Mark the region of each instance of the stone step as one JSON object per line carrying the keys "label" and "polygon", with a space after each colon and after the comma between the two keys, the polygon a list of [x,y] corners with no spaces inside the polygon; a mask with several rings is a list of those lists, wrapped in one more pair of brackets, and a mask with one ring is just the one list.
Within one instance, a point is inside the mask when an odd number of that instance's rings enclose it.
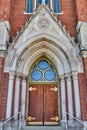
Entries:
{"label": "stone step", "polygon": [[22,126],[22,129],[20,130],[65,130],[65,127],[59,126]]}

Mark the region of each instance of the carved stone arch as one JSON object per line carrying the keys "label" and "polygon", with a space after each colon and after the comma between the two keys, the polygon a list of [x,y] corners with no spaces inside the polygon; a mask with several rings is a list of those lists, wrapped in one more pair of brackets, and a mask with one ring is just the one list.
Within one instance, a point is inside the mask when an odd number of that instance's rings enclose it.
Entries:
{"label": "carved stone arch", "polygon": [[[50,56],[52,61],[54,58],[54,62],[57,64],[56,65],[55,65],[60,72],[60,74],[69,73],[70,73],[70,65],[68,59],[65,54],[63,54],[62,50],[56,46],[53,45],[55,44],[51,44],[46,41],[42,41],[38,42],[37,44],[37,42],[30,47],[26,49],[27,50],[23,52],[18,60],[17,65],[19,66],[17,70],[21,72],[22,72],[23,68],[27,62],[27,65],[29,61],[29,65],[33,60],[33,59],[35,60],[34,54],[35,55],[37,59],[38,55],[43,55],[43,54],[48,56],[49,58]],[[55,59],[56,57],[56,61]],[[30,60],[31,58],[31,62]],[[57,63],[55,62],[57,61]],[[62,70],[61,68],[62,66]],[[27,69],[28,71],[28,68]]]}
{"label": "carved stone arch", "polygon": [[[82,63],[81,58],[79,55],[79,51],[78,47],[72,39],[69,34],[66,30],[61,24],[58,20],[56,20],[54,16],[50,14],[50,12],[46,10],[44,6],[43,8],[37,11],[39,12],[35,14],[25,26],[20,33],[20,36],[19,33],[10,47],[8,51],[8,54],[5,60],[5,71],[7,71],[8,73],[9,70],[16,71],[18,70],[18,63],[22,62],[21,63],[21,67],[22,67],[20,71],[23,72],[24,68],[25,68],[26,64],[29,59],[29,56],[33,58],[33,56],[36,52],[40,52],[41,53],[37,53],[37,56],[43,53],[47,54],[49,57],[49,51],[51,55],[51,51],[53,55],[53,56],[57,58],[61,63],[63,67],[63,73],[66,73],[67,71],[67,65],[68,67],[68,72],[77,71],[82,71],[82,66],[81,68]],[[31,56],[29,54],[27,59],[26,57],[24,61],[22,57],[22,56],[27,54],[27,50],[28,51],[30,52],[34,46],[38,45],[39,41],[44,42],[47,42],[47,46],[45,43],[42,45],[46,48],[45,49],[44,51],[35,50],[35,53],[32,51],[33,52]],[[43,19],[43,17],[46,22],[44,26],[43,23],[44,25],[43,21],[41,22],[39,21]],[[41,26],[43,27],[45,28],[41,28]],[[39,25],[40,23],[40,27]],[[46,24],[46,28],[45,26]],[[10,57],[11,55],[11,59]],[[65,65],[64,63],[65,61]],[[28,49],[29,47],[29,50]]]}

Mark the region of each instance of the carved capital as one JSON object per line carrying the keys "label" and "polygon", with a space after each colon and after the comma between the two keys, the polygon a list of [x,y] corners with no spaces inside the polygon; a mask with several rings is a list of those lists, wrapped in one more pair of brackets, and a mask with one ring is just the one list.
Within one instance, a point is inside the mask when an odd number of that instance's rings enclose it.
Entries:
{"label": "carved capital", "polygon": [[87,51],[81,51],[82,56],[83,58],[87,58]]}
{"label": "carved capital", "polygon": [[73,80],[77,80],[78,78],[78,73],[76,72],[72,72],[72,74]]}
{"label": "carved capital", "polygon": [[15,75],[15,71],[10,71],[9,74],[9,79],[14,79]]}
{"label": "carved capital", "polygon": [[65,77],[67,81],[71,81],[71,74],[65,74]]}
{"label": "carved capital", "polygon": [[64,75],[60,75],[59,78],[60,80],[64,80],[65,76]]}

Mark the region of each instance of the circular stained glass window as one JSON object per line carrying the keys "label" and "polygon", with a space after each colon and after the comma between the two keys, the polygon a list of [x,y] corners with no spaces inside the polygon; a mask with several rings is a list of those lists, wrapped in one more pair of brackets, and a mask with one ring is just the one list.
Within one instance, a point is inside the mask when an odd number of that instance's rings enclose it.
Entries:
{"label": "circular stained glass window", "polygon": [[45,79],[49,81],[51,81],[55,79],[56,77],[56,75],[54,71],[52,70],[47,70],[45,73]]}
{"label": "circular stained glass window", "polygon": [[34,70],[31,74],[32,79],[36,81],[39,81],[42,77],[43,76],[42,72],[38,70]]}
{"label": "circular stained glass window", "polygon": [[38,63],[38,67],[42,70],[44,70],[48,68],[49,66],[48,62],[44,60],[42,60]]}

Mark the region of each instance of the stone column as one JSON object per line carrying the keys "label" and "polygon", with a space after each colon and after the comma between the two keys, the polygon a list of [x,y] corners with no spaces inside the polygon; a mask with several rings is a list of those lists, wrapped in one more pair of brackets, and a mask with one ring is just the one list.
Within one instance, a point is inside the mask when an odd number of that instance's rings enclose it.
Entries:
{"label": "stone column", "polygon": [[15,97],[14,102],[14,111],[15,119],[19,118],[18,117],[19,107],[19,98],[20,86],[20,79],[18,74],[16,78],[15,91],[15,95],[14,99]]}
{"label": "stone column", "polygon": [[66,98],[65,85],[65,81],[64,76],[62,76],[60,77],[60,81],[61,93],[61,99],[62,111],[62,120],[66,119],[65,118],[65,115],[64,115],[66,111]]}
{"label": "stone column", "polygon": [[72,73],[73,81],[74,87],[74,91],[75,101],[76,113],[76,117],[79,119],[81,119],[81,115],[80,102],[79,90],[78,79],[77,73]]}
{"label": "stone column", "polygon": [[25,77],[22,81],[22,89],[21,102],[21,106],[22,118],[25,119],[25,110],[26,98],[26,81]]}
{"label": "stone column", "polygon": [[42,4],[45,4],[45,0],[42,0]]}
{"label": "stone column", "polygon": [[37,1],[37,0],[32,1],[34,2],[34,11],[36,9]]}
{"label": "stone column", "polygon": [[50,0],[50,9],[53,9],[53,5],[52,0]]}
{"label": "stone column", "polygon": [[73,114],[73,109],[72,96],[72,91],[71,80],[71,76],[70,75],[66,75],[67,89],[68,103],[68,109],[70,116],[69,115],[69,120],[74,119],[72,118]]}
{"label": "stone column", "polygon": [[8,87],[8,91],[7,102],[6,115],[6,119],[10,118],[11,117],[12,103],[12,99],[13,89],[14,77],[15,73],[13,72],[12,71],[9,75],[9,80]]}

